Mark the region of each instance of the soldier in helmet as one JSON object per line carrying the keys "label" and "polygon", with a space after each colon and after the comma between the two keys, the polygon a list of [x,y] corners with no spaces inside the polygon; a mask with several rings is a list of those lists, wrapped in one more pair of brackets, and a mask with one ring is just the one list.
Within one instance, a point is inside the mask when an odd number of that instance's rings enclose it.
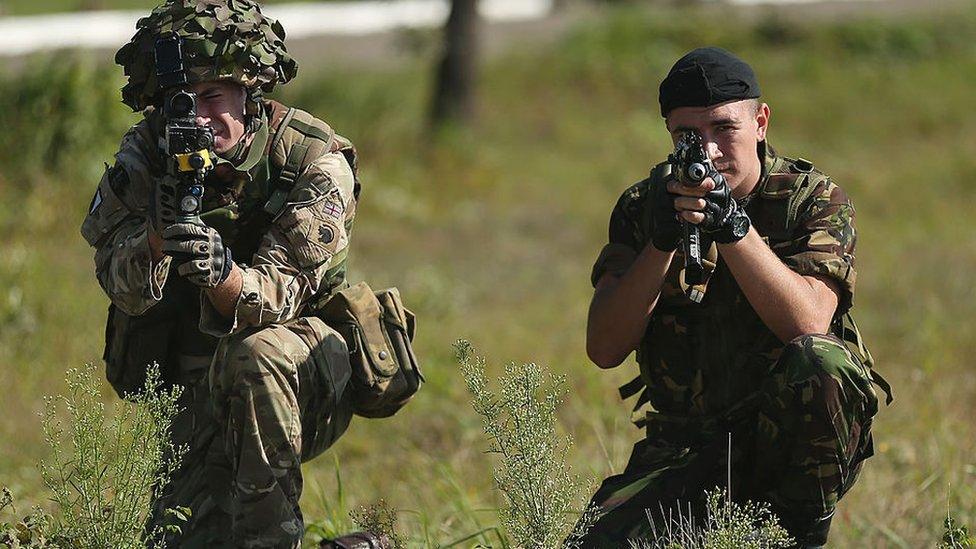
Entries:
{"label": "soldier in helmet", "polygon": [[[767,141],[771,108],[760,100],[760,87],[750,66],[725,50],[713,47],[694,50],[678,60],[660,86],[660,110],[675,145],[693,138],[721,177],[708,177],[698,186],[688,185],[672,161],[655,166],[648,177],[625,190],[611,213],[608,242],[593,267],[594,290],[587,327],[587,352],[600,368],[616,368],[635,349],[641,375],[620,389],[624,397],[640,394],[635,412],[636,424],[646,430],[646,438],[636,444],[624,472],[606,479],[592,499],[604,513],[586,537],[585,547],[623,547],[629,539],[648,536],[678,513],[702,517],[705,490],[728,487],[734,500],[766,501],[801,548],[824,545],[837,501],[853,486],[864,460],[872,455],[871,424],[879,403],[872,382],[888,387],[871,369],[871,359],[850,316],[855,279],[854,208],[842,189],[808,161],[777,155]],[[703,276],[697,281],[685,276],[685,223],[700,229]]]}
{"label": "soldier in helmet", "polygon": [[[124,103],[145,116],[124,135],[113,166],[107,168],[82,227],[82,234],[95,249],[96,278],[111,300],[105,355],[108,378],[119,392],[137,390],[149,361],[161,364],[165,381],[183,386],[182,411],[173,425],[172,441],[187,448],[183,464],[155,505],[148,531],[166,522],[166,508],[189,507],[193,513],[176,542],[183,547],[298,547],[305,531],[299,501],[302,489],[301,463],[323,452],[345,431],[356,408],[350,389],[350,362],[346,341],[314,313],[336,291],[345,287],[346,260],[359,191],[354,147],[325,123],[304,111],[263,99],[263,94],[295,77],[297,66],[285,49],[282,25],[263,15],[254,0],[169,0],[137,23],[137,33],[115,56],[129,80],[121,92]],[[205,136],[192,169],[205,175],[197,197],[172,170],[167,113],[176,94],[196,100],[189,131]]]}

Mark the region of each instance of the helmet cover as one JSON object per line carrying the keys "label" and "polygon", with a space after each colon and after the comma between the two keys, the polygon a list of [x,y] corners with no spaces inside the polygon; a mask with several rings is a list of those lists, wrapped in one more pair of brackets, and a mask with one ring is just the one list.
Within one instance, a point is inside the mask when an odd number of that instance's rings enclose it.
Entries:
{"label": "helmet cover", "polygon": [[128,82],[122,89],[122,101],[136,112],[156,103],[160,90],[156,75],[155,46],[157,38],[172,33],[182,38],[182,63],[189,84],[207,81],[230,80],[239,83],[252,93],[272,91],[277,84],[285,84],[297,74],[297,63],[288,53],[284,45],[285,31],[278,21],[263,15],[255,0],[169,0],[153,9],[152,13],[136,22],[137,31],[131,40],[116,52],[115,62],[123,67]]}

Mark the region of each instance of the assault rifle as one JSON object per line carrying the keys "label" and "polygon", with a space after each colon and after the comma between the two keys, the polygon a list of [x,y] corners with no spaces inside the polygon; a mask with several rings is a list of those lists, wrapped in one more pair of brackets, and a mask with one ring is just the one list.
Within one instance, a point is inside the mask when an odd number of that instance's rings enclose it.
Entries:
{"label": "assault rifle", "polygon": [[213,168],[212,153],[214,138],[212,128],[196,125],[196,95],[181,88],[188,83],[182,60],[182,39],[177,35],[171,34],[157,39],[155,46],[156,74],[159,86],[165,93],[163,112],[165,127],[163,142],[164,153],[167,158],[167,172],[178,180],[176,192],[179,222],[201,223],[199,216],[204,192],[203,181],[209,171]]}
{"label": "assault rifle", "polygon": [[[712,178],[715,183],[715,191],[723,192],[727,184],[724,178],[715,168],[707,154],[700,134],[694,131],[689,131],[684,133],[668,160],[680,183],[692,187],[700,186],[706,178]],[[701,253],[703,244],[700,228],[696,225],[683,220],[684,233],[683,246],[685,261],[685,283],[691,287],[704,281],[704,268],[702,264]]]}

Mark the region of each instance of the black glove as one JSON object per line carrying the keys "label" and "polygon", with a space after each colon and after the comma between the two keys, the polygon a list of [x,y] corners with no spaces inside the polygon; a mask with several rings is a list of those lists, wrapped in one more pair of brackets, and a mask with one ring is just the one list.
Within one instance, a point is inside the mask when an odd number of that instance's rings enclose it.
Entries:
{"label": "black glove", "polygon": [[152,186],[151,199],[150,198],[148,217],[151,224],[156,233],[161,235],[164,229],[177,222],[178,211],[177,181],[173,176],[166,175],[156,178],[156,183]]}
{"label": "black glove", "polygon": [[161,234],[163,239],[162,252],[172,257],[177,266],[177,272],[196,286],[207,288],[213,288],[226,280],[230,273],[233,265],[230,249],[224,246],[218,232],[209,226],[191,223],[176,223],[164,228]]}
{"label": "black glove", "polygon": [[650,232],[652,244],[659,250],[667,252],[675,250],[683,233],[681,224],[677,217],[677,211],[674,205],[674,200],[679,196],[667,191],[667,180],[652,185],[648,198],[649,205],[652,210]]}
{"label": "black glove", "polygon": [[732,243],[742,239],[748,231],[751,225],[751,221],[746,213],[731,196],[731,191],[726,183],[709,192],[704,198],[706,204],[704,209],[705,219],[699,226],[703,232],[709,235],[711,239],[718,243]]}

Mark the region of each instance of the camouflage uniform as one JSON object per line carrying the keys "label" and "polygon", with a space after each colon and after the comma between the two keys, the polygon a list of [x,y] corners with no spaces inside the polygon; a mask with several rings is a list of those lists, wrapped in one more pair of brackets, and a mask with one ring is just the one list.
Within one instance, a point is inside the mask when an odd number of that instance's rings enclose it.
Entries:
{"label": "camouflage uniform", "polygon": [[148,244],[147,206],[160,162],[147,119],[125,134],[114,167],[107,169],[81,232],[95,249],[96,277],[114,305],[127,314],[139,315],[164,301],[175,304],[178,331],[172,344],[176,347],[178,371],[171,380],[187,388],[181,403],[185,411],[176,419],[172,438],[190,450],[166,497],[156,503],[157,522],[167,507],[187,506],[194,514],[180,545],[184,547],[240,546],[255,547],[297,546],[304,529],[298,503],[302,487],[300,463],[321,453],[346,429],[352,414],[347,387],[351,371],[344,339],[317,318],[309,315],[316,303],[344,284],[349,235],[355,214],[354,175],[348,160],[341,152],[328,152],[310,160],[289,191],[279,214],[272,221],[265,209],[275,156],[284,157],[289,144],[281,139],[275,151],[263,152],[273,137],[266,118],[251,145],[251,158],[234,167],[231,178],[208,178],[202,220],[218,230],[243,269],[243,288],[232,319],[221,317],[205,294],[170,270],[170,257],[154,262]]}
{"label": "camouflage uniform", "polygon": [[[823,543],[836,502],[855,482],[863,460],[872,455],[871,422],[878,405],[870,370],[870,356],[861,344],[849,315],[854,287],[854,210],[844,191],[806,161],[778,157],[762,143],[758,150],[764,164],[760,183],[741,201],[760,236],[789,268],[802,275],[826,275],[842,290],[831,335],[804,335],[784,345],[759,318],[712,244],[704,263],[713,271],[699,290],[706,292],[701,304],[690,300],[679,278],[684,262],[680,246],[672,260],[648,326],[636,354],[641,377],[621,389],[622,396],[643,390],[635,412],[635,424],[646,429],[646,438],[637,443],[624,473],[607,478],[592,499],[606,512],[588,536],[586,547],[622,547],[628,539],[652,533],[645,509],[661,521],[661,514],[680,507],[701,513],[705,489],[727,486],[729,441],[731,435],[731,490],[735,500],[767,501],[800,543]],[[609,239],[593,269],[593,285],[606,273],[622,275],[650,240],[650,209],[643,206],[651,186],[665,184],[667,169],[664,163],[622,195],[611,216]]]}
{"label": "camouflage uniform", "polygon": [[[300,463],[326,450],[349,424],[353,410],[349,386],[351,371],[346,342],[314,314],[318,306],[345,284],[346,258],[358,192],[354,148],[324,123],[305,112],[262,100],[260,95],[295,77],[297,65],[284,48],[284,29],[250,0],[169,0],[137,23],[136,36],[115,55],[129,80],[122,91],[123,102],[146,116],[124,136],[114,166],[106,170],[81,231],[95,249],[96,277],[112,301],[106,337],[107,375],[116,388],[130,386],[148,357],[159,357],[167,380],[186,387],[172,437],[189,450],[167,492],[155,505],[149,527],[165,522],[165,509],[184,505],[194,512],[178,543],[185,547],[290,547],[299,545],[304,527],[298,503],[302,487]],[[229,150],[207,178],[201,220],[217,231],[243,271],[243,287],[230,319],[219,315],[206,295],[178,274],[169,256],[154,262],[148,242],[151,197],[166,169],[158,147],[162,121],[156,112],[163,92],[155,64],[155,43],[163,35],[177,35],[181,43],[181,62],[188,84],[227,79],[246,88],[245,119],[250,144]]]}

